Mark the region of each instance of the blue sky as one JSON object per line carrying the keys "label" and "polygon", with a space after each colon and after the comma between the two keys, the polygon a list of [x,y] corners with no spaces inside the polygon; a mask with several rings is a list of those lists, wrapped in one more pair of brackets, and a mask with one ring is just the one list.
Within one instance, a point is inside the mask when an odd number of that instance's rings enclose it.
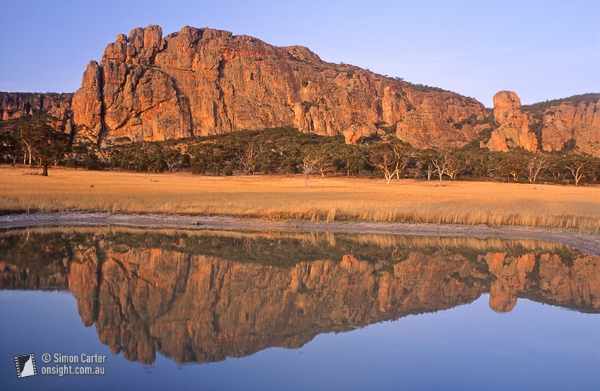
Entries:
{"label": "blue sky", "polygon": [[353,64],[381,74],[403,78],[407,81],[439,87],[473,97],[490,107],[493,94],[504,89],[515,91],[525,104],[590,92],[600,92],[600,4],[599,0],[551,1],[522,1],[505,0],[497,2],[471,1],[358,1],[253,1],[215,0],[206,1],[174,0],[168,1],[108,0],[93,2],[66,0],[2,0],[0,16],[0,91],[73,92],[79,87],[88,60],[99,60],[106,45],[114,40],[118,33],[128,34],[131,29],[157,23],[163,28],[164,36],[185,26],[206,27],[228,30],[237,35],[251,35],[276,46],[295,45],[307,46],[325,61]]}

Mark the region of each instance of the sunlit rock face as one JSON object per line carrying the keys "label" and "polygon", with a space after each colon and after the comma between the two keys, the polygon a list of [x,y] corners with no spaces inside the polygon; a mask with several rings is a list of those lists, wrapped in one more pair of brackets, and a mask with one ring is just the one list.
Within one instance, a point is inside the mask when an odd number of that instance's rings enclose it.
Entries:
{"label": "sunlit rock face", "polygon": [[[481,121],[490,113],[476,100],[437,88],[418,86],[349,65],[327,63],[308,49],[300,46],[276,47],[249,36],[235,36],[227,31],[188,27],[164,37],[160,26],[152,25],[145,28],[135,28],[127,35],[118,33],[115,42],[108,44],[100,62],[90,61],[83,74],[81,86],[76,93],[18,93],[0,92],[0,120],[7,120],[45,111],[66,122],[68,133],[77,128],[77,137],[102,144],[119,138],[123,141],[157,141],[282,126],[293,126],[302,131],[326,135],[343,135],[347,143],[354,143],[375,133],[394,132],[397,137],[419,148],[450,146],[461,146],[477,138],[487,125],[472,125],[463,121],[471,117]],[[494,114],[499,127],[492,132],[490,140],[481,144],[495,151],[507,151],[513,148],[523,148],[530,151],[561,151],[567,144],[576,146],[578,151],[600,156],[600,94],[588,94],[584,100],[563,100],[537,111],[522,109],[520,100],[515,92],[501,91],[494,96]]]}
{"label": "sunlit rock face", "polygon": [[538,142],[535,134],[530,132],[528,116],[521,112],[521,103],[516,93],[509,91],[499,91],[493,98],[495,120],[500,126],[492,134],[487,146],[491,151],[507,151],[514,148],[521,147],[526,150],[531,151],[538,151]]}
{"label": "sunlit rock face", "polygon": [[477,135],[471,128],[457,129],[452,124],[473,115],[486,114],[484,106],[473,99],[437,89],[413,88],[410,84],[349,65],[326,63],[308,49],[300,46],[274,47],[250,36],[235,36],[226,31],[187,27],[163,38],[160,26],[133,29],[128,35],[119,34],[115,42],[106,47],[100,63],[90,62],[83,76],[82,85],[73,98],[74,123],[86,126],[88,135],[104,140],[127,137],[134,141],[155,141],[224,133],[245,129],[258,129],[291,125],[304,132],[312,132],[323,135],[344,135],[347,143],[356,143],[360,138],[377,132],[376,124],[383,124],[396,130],[398,136],[418,147],[434,145],[463,145]]}
{"label": "sunlit rock face", "polygon": [[564,102],[546,109],[540,114],[542,125],[542,142],[541,149],[549,152],[562,150],[565,145],[572,139],[578,151],[586,153],[600,157],[600,94],[595,102],[579,102],[577,105],[569,102]]}
{"label": "sunlit rock face", "polygon": [[[303,46],[275,47],[255,38],[214,29],[186,27],[165,37],[160,26],[151,25],[145,28],[135,28],[128,35],[118,34],[115,41],[107,45],[100,62],[90,61],[83,74],[81,86],[76,93],[30,93],[0,92],[0,120],[8,120],[40,112],[47,112],[65,122],[69,133],[76,129],[78,138],[103,143],[120,138],[124,141],[156,141],[226,133],[246,129],[292,126],[302,131],[326,135],[343,135],[347,143],[357,143],[362,138],[387,131],[418,148],[450,146],[461,146],[477,138],[487,125],[471,125],[462,121],[471,117],[481,120],[490,113],[476,100],[437,88],[418,86],[349,65],[327,63]],[[568,144],[574,144],[579,152],[600,156],[600,94],[588,94],[585,100],[565,100],[535,112],[522,109],[517,93],[501,90],[494,97],[494,114],[499,127],[492,132],[490,140],[481,144],[495,151],[507,151],[513,148],[523,148],[530,151],[560,151]]]}
{"label": "sunlit rock face", "polygon": [[[381,321],[395,319],[411,314],[436,311],[471,302],[488,291],[490,307],[499,313],[512,310],[520,297],[589,312],[600,312],[600,257],[583,253],[557,245],[545,245],[551,249],[536,250],[535,243],[513,246],[491,245],[477,241],[441,241],[437,238],[374,237],[330,237],[319,243],[312,235],[264,237],[260,235],[232,236],[105,233],[83,235],[58,234],[27,238],[16,235],[0,237],[3,253],[0,263],[0,289],[38,288],[69,289],[76,299],[79,313],[85,326],[94,325],[102,342],[128,359],[147,364],[153,363],[158,352],[180,362],[214,362],[230,357],[242,357],[269,347],[299,348],[320,333],[344,331]],[[27,260],[38,259],[24,268],[21,255]],[[278,252],[287,255],[283,258],[274,257]]]}
{"label": "sunlit rock face", "polygon": [[0,92],[0,121],[4,121],[38,113],[46,112],[60,119],[66,118],[70,118],[71,112],[71,104],[73,93],[31,93],[9,92]]}
{"label": "sunlit rock face", "polygon": [[600,94],[587,94],[559,100],[555,104],[547,103],[539,103],[522,109],[520,100],[516,93],[509,91],[500,91],[493,97],[495,121],[500,125],[492,134],[490,139],[486,145],[491,151],[506,151],[516,148],[522,148],[529,151],[541,151],[550,152],[562,150],[571,142],[570,149],[600,157]]}

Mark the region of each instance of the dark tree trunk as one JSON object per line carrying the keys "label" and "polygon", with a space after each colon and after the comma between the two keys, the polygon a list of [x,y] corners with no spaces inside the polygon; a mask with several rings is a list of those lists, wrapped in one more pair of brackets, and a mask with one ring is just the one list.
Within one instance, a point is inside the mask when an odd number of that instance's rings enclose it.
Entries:
{"label": "dark tree trunk", "polygon": [[46,163],[42,165],[44,166],[43,167],[42,176],[48,176],[48,164]]}

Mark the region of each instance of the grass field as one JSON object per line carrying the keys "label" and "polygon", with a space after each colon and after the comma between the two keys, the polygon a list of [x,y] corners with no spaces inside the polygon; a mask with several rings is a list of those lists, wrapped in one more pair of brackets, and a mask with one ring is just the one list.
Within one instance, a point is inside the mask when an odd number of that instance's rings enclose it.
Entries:
{"label": "grass field", "polygon": [[63,169],[51,170],[48,177],[39,176],[35,169],[1,166],[0,171],[0,209],[4,212],[30,212],[106,211],[110,213],[157,213],[225,215],[243,217],[260,217],[270,219],[307,219],[315,221],[353,220],[387,222],[417,222],[463,224],[484,224],[492,226],[512,225],[559,228],[577,228],[585,232],[600,233],[600,186],[577,187],[552,185],[445,181],[442,187],[438,181],[421,181],[409,180],[393,181],[388,188],[383,180],[311,177],[307,188],[301,176],[214,177],[193,175],[188,173],[164,174],[104,172]]}

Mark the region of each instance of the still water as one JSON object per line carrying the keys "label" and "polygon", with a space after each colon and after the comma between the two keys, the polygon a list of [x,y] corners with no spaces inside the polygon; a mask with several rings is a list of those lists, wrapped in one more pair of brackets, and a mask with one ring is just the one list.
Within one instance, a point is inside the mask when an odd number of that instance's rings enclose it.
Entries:
{"label": "still water", "polygon": [[[91,228],[87,229],[36,229],[5,232],[0,237],[0,384],[2,389],[162,389],[166,388],[201,389],[371,390],[376,389],[597,390],[600,382],[600,258],[556,243],[544,241],[308,233],[255,233]],[[18,379],[14,356],[33,353],[38,375]],[[84,366],[104,373],[96,375],[65,375]]]}

